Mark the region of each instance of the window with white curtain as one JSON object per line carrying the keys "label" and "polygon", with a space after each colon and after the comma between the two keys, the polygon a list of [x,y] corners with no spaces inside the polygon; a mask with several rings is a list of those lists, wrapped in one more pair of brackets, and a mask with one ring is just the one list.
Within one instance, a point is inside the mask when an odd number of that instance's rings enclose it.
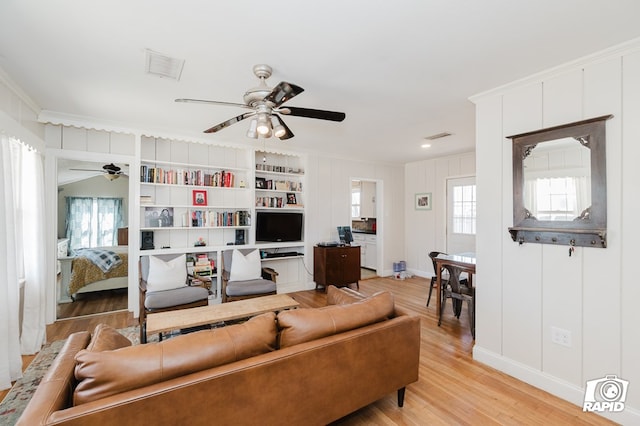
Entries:
{"label": "window with white curtain", "polygon": [[117,245],[117,229],[123,226],[122,209],[122,198],[78,197],[66,197],[67,212],[66,217],[66,236],[69,240],[70,249],[113,246]]}

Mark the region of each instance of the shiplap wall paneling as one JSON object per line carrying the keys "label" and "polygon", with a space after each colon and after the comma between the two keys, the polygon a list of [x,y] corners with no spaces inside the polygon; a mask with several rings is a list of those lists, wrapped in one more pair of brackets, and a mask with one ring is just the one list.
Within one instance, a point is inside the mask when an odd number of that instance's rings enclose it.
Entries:
{"label": "shiplap wall paneling", "polygon": [[87,130],[87,146],[86,150],[90,152],[105,153],[109,153],[110,149],[109,132],[95,130],[89,129],[91,130]]}
{"label": "shiplap wall paneling", "polygon": [[[640,239],[640,197],[635,196],[640,178],[640,168],[637,163],[640,156],[640,120],[636,119],[640,116],[640,52],[624,56],[623,63],[624,95],[622,101],[623,108],[622,123],[622,156],[621,161],[623,197],[621,201],[621,224],[623,231],[620,254],[621,264],[621,295],[620,326],[621,348],[621,377],[635,384],[640,384],[640,339],[638,335],[638,324],[640,324],[640,310],[637,305],[640,298],[640,286],[637,279],[638,247]],[[631,390],[627,398],[627,405],[640,408],[640,386],[636,385],[635,390]],[[608,280],[601,285],[601,291],[606,291],[614,282]]]}
{"label": "shiplap wall paneling", "polygon": [[[502,354],[502,286],[502,257],[503,245],[512,243],[504,240],[508,234],[501,220],[496,220],[496,215],[511,217],[511,213],[502,208],[503,199],[511,197],[511,192],[505,192],[500,167],[478,167],[479,172],[476,176],[477,194],[477,230],[476,241],[477,271],[475,279],[476,291],[476,344],[473,351],[479,348],[498,354]],[[476,152],[476,163],[481,164],[497,164],[503,157],[503,151],[507,150],[511,152],[503,138],[501,125],[502,107],[502,96],[495,96],[476,105],[477,140],[485,142],[478,144]]]}
{"label": "shiplap wall paneling", "polygon": [[[587,380],[620,371],[620,353],[621,347],[620,334],[621,250],[622,230],[621,225],[622,183],[621,164],[622,160],[621,117],[622,96],[621,91],[622,84],[621,61],[619,57],[609,60],[592,64],[584,68],[585,106],[585,117],[593,117],[608,114],[615,116],[606,122],[607,188],[607,249],[584,248],[584,279],[583,283],[584,305],[583,328],[589,332],[585,334],[583,353],[583,379]],[[602,348],[611,348],[611,351],[603,351]]]}
{"label": "shiplap wall paneling", "polygon": [[[541,350],[542,324],[541,288],[542,282],[541,272],[542,258],[542,249],[540,244],[519,244],[512,242],[505,245],[503,260],[503,355],[513,360],[539,370],[542,362]],[[503,96],[503,127],[504,137],[523,132],[539,129],[542,122],[542,84],[535,84],[511,91]],[[511,175],[511,159],[509,158],[502,166],[510,171],[505,174],[505,188],[513,188],[506,177]],[[505,216],[504,233],[513,223],[513,215]],[[506,190],[504,202],[512,208],[512,198]],[[500,173],[500,168],[496,167],[495,173]]]}
{"label": "shiplap wall paneling", "polygon": [[70,127],[62,127],[62,148],[66,150],[87,151],[87,130],[82,128]]}
{"label": "shiplap wall paneling", "polygon": [[45,144],[47,148],[62,149],[62,126],[58,125],[48,124],[45,127]]}
{"label": "shiplap wall paneling", "polygon": [[[543,371],[577,386],[581,386],[582,364],[582,259],[583,250],[577,249],[570,258],[567,246],[539,245],[542,249],[542,352],[543,358],[542,367]],[[583,73],[580,68],[544,80],[542,97],[543,107],[543,127],[549,127],[572,122],[582,119],[583,105]],[[571,335],[571,346],[569,347],[552,342],[552,327],[569,331]],[[558,161],[551,158],[551,167]]]}
{"label": "shiplap wall paneling", "polygon": [[583,73],[581,69],[576,69],[544,80],[543,85],[543,127],[546,128],[573,122],[587,118],[582,116],[583,110],[582,94],[583,90]]}
{"label": "shiplap wall paneling", "polygon": [[131,134],[122,133],[118,133],[112,132],[110,135],[110,152],[116,154],[128,155],[135,156],[135,136]]}

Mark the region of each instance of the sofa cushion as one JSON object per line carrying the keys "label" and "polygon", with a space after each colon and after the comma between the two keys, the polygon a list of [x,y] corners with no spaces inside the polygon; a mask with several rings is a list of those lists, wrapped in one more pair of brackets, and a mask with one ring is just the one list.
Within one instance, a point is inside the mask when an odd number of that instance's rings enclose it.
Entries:
{"label": "sofa cushion", "polygon": [[392,294],[388,292],[379,292],[370,297],[353,303],[340,305],[333,305],[315,309],[305,308],[283,311],[278,314],[278,325],[280,329],[279,340],[279,347],[282,348],[325,337],[385,320],[394,315],[394,302]]}
{"label": "sofa cushion", "polygon": [[74,405],[78,405],[130,390],[139,388],[217,366],[269,352],[275,349],[276,341],[275,313],[265,313],[251,319],[245,323],[187,334],[157,343],[138,345],[111,351],[95,352],[81,350],[76,355],[75,377],[78,381],[73,398]]}
{"label": "sofa cushion", "polygon": [[106,324],[98,324],[94,330],[89,345],[87,345],[86,350],[96,352],[119,349],[120,348],[127,347],[132,345],[131,341],[125,337],[112,327]]}
{"label": "sofa cushion", "polygon": [[327,289],[327,305],[340,305],[353,303],[364,299],[365,296],[353,290],[346,288],[337,288],[336,286],[330,285]]}

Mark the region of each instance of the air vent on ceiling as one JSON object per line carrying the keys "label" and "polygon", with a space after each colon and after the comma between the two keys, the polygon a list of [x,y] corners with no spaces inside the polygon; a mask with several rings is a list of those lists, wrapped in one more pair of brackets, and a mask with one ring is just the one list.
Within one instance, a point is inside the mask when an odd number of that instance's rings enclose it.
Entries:
{"label": "air vent on ceiling", "polygon": [[434,140],[450,136],[453,134],[448,132],[447,132],[444,132],[440,133],[425,137],[424,139],[429,140]]}
{"label": "air vent on ceiling", "polygon": [[146,73],[165,78],[170,78],[176,80],[180,80],[181,75],[185,61],[181,59],[177,59],[148,49],[146,49]]}

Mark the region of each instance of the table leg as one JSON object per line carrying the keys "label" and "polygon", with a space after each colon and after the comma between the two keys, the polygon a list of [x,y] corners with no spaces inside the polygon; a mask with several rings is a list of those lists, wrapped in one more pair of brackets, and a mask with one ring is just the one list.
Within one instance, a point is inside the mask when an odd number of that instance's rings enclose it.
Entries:
{"label": "table leg", "polygon": [[441,307],[441,286],[442,288],[441,281],[441,266],[436,261],[436,270],[437,268],[436,275],[437,296],[436,305],[436,315],[439,319]]}

